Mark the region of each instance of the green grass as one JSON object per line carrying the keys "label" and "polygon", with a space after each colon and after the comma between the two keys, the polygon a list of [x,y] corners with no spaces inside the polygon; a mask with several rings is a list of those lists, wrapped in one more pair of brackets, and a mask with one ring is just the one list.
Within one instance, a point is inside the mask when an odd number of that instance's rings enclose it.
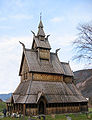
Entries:
{"label": "green grass", "polygon": [[[81,114],[79,113],[75,114],[68,114],[67,115],[73,119],[71,120],[92,120],[92,113],[90,113],[87,115],[84,113]],[[46,120],[67,120],[66,115],[66,114],[59,114],[60,115],[55,115],[55,117],[54,119],[51,115],[47,115],[46,117]],[[23,120],[23,118],[11,118],[8,117],[0,119],[1,120]],[[28,120],[28,116],[27,118],[26,116],[24,120]],[[38,120],[40,119],[35,119]],[[41,120],[43,120],[42,118]]]}
{"label": "green grass", "polygon": [[92,108],[88,108],[89,112],[92,112]]}
{"label": "green grass", "polygon": [[[0,120],[23,120],[23,118],[17,118],[5,117],[6,118],[1,118]],[[26,116],[24,120],[28,120],[28,116],[27,118]]]}

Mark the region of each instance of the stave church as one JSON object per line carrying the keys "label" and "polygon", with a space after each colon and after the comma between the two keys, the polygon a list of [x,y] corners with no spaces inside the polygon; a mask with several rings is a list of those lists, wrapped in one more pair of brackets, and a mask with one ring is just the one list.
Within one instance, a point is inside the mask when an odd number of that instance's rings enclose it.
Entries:
{"label": "stave church", "polygon": [[55,114],[77,112],[87,111],[88,109],[88,102],[77,89],[74,83],[74,76],[69,64],[69,63],[59,61],[58,52],[58,48],[55,53],[51,51],[51,47],[48,39],[49,35],[46,36],[43,28],[43,24],[41,18],[40,20],[37,33],[36,35],[33,31],[33,40],[31,49],[27,49],[24,44],[20,42],[23,46],[23,52],[20,66],[19,75],[21,79],[20,78],[20,83],[12,95],[11,98],[6,101],[7,106],[7,110],[11,113],[20,113],[24,115],[29,115],[48,114]]}

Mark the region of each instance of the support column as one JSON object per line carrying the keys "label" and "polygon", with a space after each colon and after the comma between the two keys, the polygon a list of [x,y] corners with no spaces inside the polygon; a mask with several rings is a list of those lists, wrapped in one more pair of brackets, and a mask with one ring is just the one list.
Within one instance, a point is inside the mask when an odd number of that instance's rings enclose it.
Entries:
{"label": "support column", "polygon": [[79,107],[81,113],[81,106],[79,102]]}
{"label": "support column", "polygon": [[19,112],[19,103],[18,105],[18,114]]}
{"label": "support column", "polygon": [[10,113],[10,103],[8,104],[9,110]]}
{"label": "support column", "polygon": [[12,111],[14,114],[14,104],[12,104]]}
{"label": "support column", "polygon": [[26,105],[24,103],[23,105],[23,115],[25,116],[26,109]]}
{"label": "support column", "polygon": [[7,112],[8,110],[8,102],[6,106],[7,108]]}
{"label": "support column", "polygon": [[13,113],[13,104],[11,102],[11,113]]}

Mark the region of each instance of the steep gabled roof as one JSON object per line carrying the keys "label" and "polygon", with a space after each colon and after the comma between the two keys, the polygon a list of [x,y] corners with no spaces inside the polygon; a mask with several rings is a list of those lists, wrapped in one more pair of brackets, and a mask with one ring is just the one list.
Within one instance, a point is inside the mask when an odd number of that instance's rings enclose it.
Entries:
{"label": "steep gabled roof", "polygon": [[32,49],[35,41],[36,44],[38,49],[39,48],[51,49],[51,47],[48,40],[46,40],[42,41],[37,38],[39,37],[34,37],[32,47]]}
{"label": "steep gabled roof", "polygon": [[[60,74],[64,74],[63,68],[61,67],[61,63],[59,61],[58,56],[57,58],[56,54],[52,53],[50,55],[50,62],[48,61],[43,61],[39,62],[37,56],[38,58],[38,56],[37,52],[34,51],[29,49],[25,49],[25,50],[24,54],[28,65],[29,71],[30,72],[36,72],[49,73]],[[22,68],[21,66],[20,68]]]}
{"label": "steep gabled roof", "polygon": [[62,68],[63,66],[64,74],[65,75],[70,76],[74,76],[74,75],[70,67],[69,63],[61,62],[62,67],[61,65]]}
{"label": "steep gabled roof", "polygon": [[69,76],[73,76],[73,72],[72,72],[70,67],[69,64],[70,63],[66,63],[60,62],[56,54],[54,53],[50,53],[50,62],[48,61],[44,61],[44,60],[39,62],[38,60],[38,56],[37,52],[31,49],[25,49],[24,53],[23,51],[22,62],[21,63],[19,75],[21,75],[21,71],[23,63],[24,55],[25,57],[28,65],[29,71],[30,72],[37,72],[46,73],[57,74],[61,74]]}

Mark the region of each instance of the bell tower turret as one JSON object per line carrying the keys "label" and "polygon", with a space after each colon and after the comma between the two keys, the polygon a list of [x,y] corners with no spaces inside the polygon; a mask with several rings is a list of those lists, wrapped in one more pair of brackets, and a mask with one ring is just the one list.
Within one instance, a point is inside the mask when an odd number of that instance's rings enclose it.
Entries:
{"label": "bell tower turret", "polygon": [[[33,44],[32,44],[32,48],[33,50],[37,50],[38,53],[38,58],[39,60],[47,60],[47,61],[50,61],[50,50],[51,48],[48,40],[49,35],[47,35],[47,36],[45,34],[44,30],[43,30],[43,24],[41,18],[40,18],[40,22],[38,26],[38,33],[37,33],[37,36],[34,36],[34,38],[33,38]],[[46,36],[46,37],[45,37]]]}

